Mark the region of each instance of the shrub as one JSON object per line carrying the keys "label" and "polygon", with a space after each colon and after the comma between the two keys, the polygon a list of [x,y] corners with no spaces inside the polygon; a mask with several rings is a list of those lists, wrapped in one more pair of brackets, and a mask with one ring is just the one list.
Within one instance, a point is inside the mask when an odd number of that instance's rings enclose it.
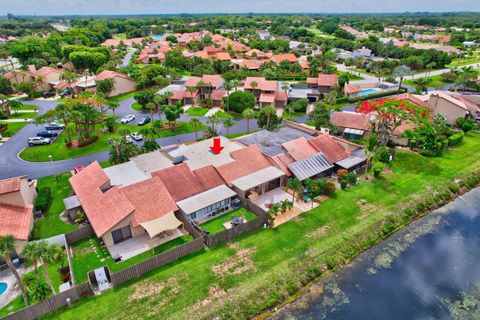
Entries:
{"label": "shrub", "polygon": [[295,112],[306,112],[306,111],[308,104],[308,99],[302,99],[298,100],[289,104],[288,106],[292,108]]}
{"label": "shrub", "polygon": [[253,94],[251,92],[247,91],[235,91],[229,95],[229,105],[231,110],[237,113],[241,114],[244,110],[248,108],[252,108],[253,109],[255,105],[255,98]]}
{"label": "shrub", "polygon": [[344,179],[343,178],[340,182],[341,188],[343,190],[345,190],[347,187],[347,181]]}
{"label": "shrub", "polygon": [[326,195],[329,196],[330,196],[335,192],[336,188],[336,187],[334,182],[329,180],[329,181],[326,182]]}
{"label": "shrub", "polygon": [[390,160],[390,153],[388,148],[386,147],[379,147],[375,154],[375,159],[379,161],[384,163],[388,163]]}
{"label": "shrub", "polygon": [[339,169],[337,172],[338,181],[341,182],[342,178],[345,174],[348,174],[348,170],[344,169]]}
{"label": "shrub", "polygon": [[449,192],[456,193],[460,190],[460,188],[457,184],[453,183],[451,183],[448,185],[448,189],[451,191]]}
{"label": "shrub", "polygon": [[48,209],[50,205],[51,201],[51,191],[50,187],[42,187],[42,188],[38,190],[37,197],[35,202],[35,206],[36,210],[40,210],[45,213]]}
{"label": "shrub", "polygon": [[356,185],[358,180],[357,175],[353,172],[351,172],[346,174],[342,177],[342,181],[344,179],[351,185]]}
{"label": "shrub", "polygon": [[457,145],[463,140],[464,136],[465,135],[463,131],[455,134],[454,134],[448,138],[448,145],[451,146]]}
{"label": "shrub", "polygon": [[374,177],[379,177],[384,170],[385,168],[385,164],[381,162],[376,162],[372,167],[374,175]]}
{"label": "shrub", "polygon": [[162,122],[159,120],[153,120],[152,123],[152,127],[156,129],[161,129],[162,127]]}

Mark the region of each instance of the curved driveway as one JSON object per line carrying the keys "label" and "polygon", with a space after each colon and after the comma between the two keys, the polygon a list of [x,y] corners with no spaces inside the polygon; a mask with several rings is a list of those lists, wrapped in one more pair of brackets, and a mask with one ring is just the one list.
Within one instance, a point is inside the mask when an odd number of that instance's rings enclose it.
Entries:
{"label": "curved driveway", "polygon": [[[41,130],[41,127],[34,124],[28,124],[18,132],[0,147],[0,179],[22,175],[27,175],[32,179],[68,171],[79,165],[85,166],[96,160],[100,162],[108,160],[109,156],[109,151],[104,151],[72,159],[49,162],[29,162],[19,159],[18,155],[27,145],[27,138],[35,136],[37,132]],[[195,141],[195,133],[187,133],[178,135],[156,139],[160,146],[165,146],[180,143]],[[135,101],[131,98],[120,102],[120,106],[115,111],[115,115],[122,116],[128,114],[133,114],[138,118],[147,114],[146,113],[131,109],[130,105]],[[24,103],[38,106],[40,115],[53,108],[60,102],[44,100],[35,100],[31,101],[25,101]],[[247,130],[246,120],[235,120],[234,126],[229,129],[229,134],[243,132]],[[250,120],[250,131],[259,130],[255,120]],[[225,135],[226,131],[220,122],[217,129],[219,133]],[[186,115],[182,115],[179,121],[188,121],[193,117]],[[298,122],[306,122],[306,116],[296,118]],[[206,124],[207,118],[201,117],[201,121]],[[154,119],[158,119],[158,114],[154,114]],[[134,120],[132,126],[136,128]],[[108,113],[112,113],[109,109]],[[197,134],[201,135],[201,131]]]}

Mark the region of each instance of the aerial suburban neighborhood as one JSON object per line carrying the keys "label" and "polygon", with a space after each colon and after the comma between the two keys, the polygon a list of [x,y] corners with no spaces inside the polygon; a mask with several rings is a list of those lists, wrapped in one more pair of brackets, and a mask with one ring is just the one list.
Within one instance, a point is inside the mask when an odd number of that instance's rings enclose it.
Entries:
{"label": "aerial suburban neighborhood", "polygon": [[462,9],[445,0],[423,4],[386,2],[375,9],[370,2],[360,0],[362,8],[322,1],[310,8],[307,3],[280,0],[270,7],[247,0],[243,7],[217,1],[201,2],[137,1],[105,2],[0,1],[0,318],[12,320],[60,319],[476,319],[480,313],[480,91],[480,6],[471,0]]}

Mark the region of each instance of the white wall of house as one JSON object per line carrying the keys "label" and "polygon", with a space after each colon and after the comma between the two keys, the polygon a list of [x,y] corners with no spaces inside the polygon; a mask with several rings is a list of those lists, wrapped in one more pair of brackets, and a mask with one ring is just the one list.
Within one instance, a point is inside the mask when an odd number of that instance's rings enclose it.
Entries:
{"label": "white wall of house", "polygon": [[136,90],[136,82],[132,79],[125,78],[121,77],[115,77],[114,80],[114,88],[110,94],[109,93],[109,97],[118,96],[118,95],[134,91]]}

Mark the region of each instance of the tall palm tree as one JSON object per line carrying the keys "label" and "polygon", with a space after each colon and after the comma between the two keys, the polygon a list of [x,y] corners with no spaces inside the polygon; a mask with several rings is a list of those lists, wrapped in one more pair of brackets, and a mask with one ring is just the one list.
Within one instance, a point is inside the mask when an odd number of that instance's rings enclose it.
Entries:
{"label": "tall palm tree", "polygon": [[[190,95],[189,95],[192,100],[193,103],[193,93],[196,92],[197,89],[194,87],[187,87],[186,90]],[[184,104],[186,104],[186,101],[184,101]]]}
{"label": "tall palm tree", "polygon": [[[252,81],[250,84],[250,87],[252,88],[252,92],[253,94],[255,90],[258,86],[258,83],[256,81]],[[257,103],[255,94],[254,93],[255,104]]]}
{"label": "tall palm tree", "polygon": [[372,158],[373,158],[378,147],[378,136],[374,133],[370,133],[366,139],[365,141],[364,148],[364,153],[367,160],[366,163],[366,179],[368,180],[369,176],[368,175],[371,164]]}
{"label": "tall palm tree", "polygon": [[206,83],[201,80],[197,83],[196,87],[200,90],[200,92],[201,98],[204,99],[204,88],[206,87]]}
{"label": "tall palm tree", "polygon": [[150,112],[151,119],[153,120],[153,116],[156,110],[156,106],[155,103],[151,102],[148,102],[146,105],[147,110]]}
{"label": "tall palm tree", "polygon": [[401,86],[404,78],[407,76],[411,75],[412,73],[411,69],[407,66],[403,65],[399,65],[401,66],[396,67],[393,72],[393,75],[400,78],[398,90],[399,91],[401,90]]}
{"label": "tall palm tree", "polygon": [[14,275],[16,279],[23,298],[26,305],[29,305],[29,301],[27,296],[25,290],[23,283],[18,272],[13,264],[11,258],[10,253],[15,250],[15,239],[10,235],[6,236],[0,236],[0,253],[7,265]]}
{"label": "tall palm tree", "polygon": [[27,260],[32,262],[34,267],[35,273],[35,274],[38,278],[38,264],[41,258],[42,253],[45,248],[45,243],[43,242],[36,242],[32,241],[27,243],[24,248],[21,255],[23,257]]}
{"label": "tall palm tree", "polygon": [[221,119],[219,115],[216,113],[208,117],[208,123],[211,124],[211,129],[215,131],[216,130],[216,126],[220,120]]}
{"label": "tall palm tree", "polygon": [[256,114],[254,110],[250,108],[246,108],[242,113],[243,118],[246,120],[247,124],[247,132],[248,134],[250,130],[249,125],[250,120],[255,118]]}
{"label": "tall palm tree", "polygon": [[232,117],[229,116],[222,119],[223,127],[225,128],[227,136],[228,134],[229,136],[229,131],[230,127],[232,127],[235,123]]}
{"label": "tall palm tree", "polygon": [[282,87],[281,85],[282,91],[283,89],[287,98],[288,96],[288,90],[290,89],[290,85],[287,83],[282,83]]}
{"label": "tall palm tree", "polygon": [[67,87],[72,93],[72,97],[74,97],[74,91],[72,85],[78,80],[79,76],[75,73],[69,70],[66,70],[61,74],[59,79],[66,82],[67,83]]}
{"label": "tall palm tree", "polygon": [[241,82],[237,79],[233,79],[231,82],[232,85],[235,89],[236,92],[238,90],[238,86],[240,86]]}
{"label": "tall palm tree", "polygon": [[303,186],[301,182],[298,178],[294,177],[293,177],[289,179],[286,185],[287,188],[292,190],[293,192],[292,196],[292,201],[295,202],[295,193],[298,194],[299,198],[301,195],[303,190]]}
{"label": "tall palm tree", "polygon": [[189,122],[190,124],[193,128],[195,132],[195,139],[198,140],[198,129],[201,123],[200,119],[196,117],[193,117]]}
{"label": "tall palm tree", "polygon": [[48,265],[51,264],[55,263],[59,261],[64,258],[64,253],[63,248],[59,246],[54,244],[46,244],[41,254],[41,258],[43,265],[42,267],[45,279],[51,289],[53,294],[55,294],[55,290],[53,286],[52,282],[48,274]]}
{"label": "tall palm tree", "polygon": [[231,89],[232,91],[233,86],[231,82],[225,82],[224,84],[224,88],[227,92],[227,94],[225,98],[225,99],[227,103],[227,112],[229,112],[229,103],[230,97],[229,99],[230,91]]}

